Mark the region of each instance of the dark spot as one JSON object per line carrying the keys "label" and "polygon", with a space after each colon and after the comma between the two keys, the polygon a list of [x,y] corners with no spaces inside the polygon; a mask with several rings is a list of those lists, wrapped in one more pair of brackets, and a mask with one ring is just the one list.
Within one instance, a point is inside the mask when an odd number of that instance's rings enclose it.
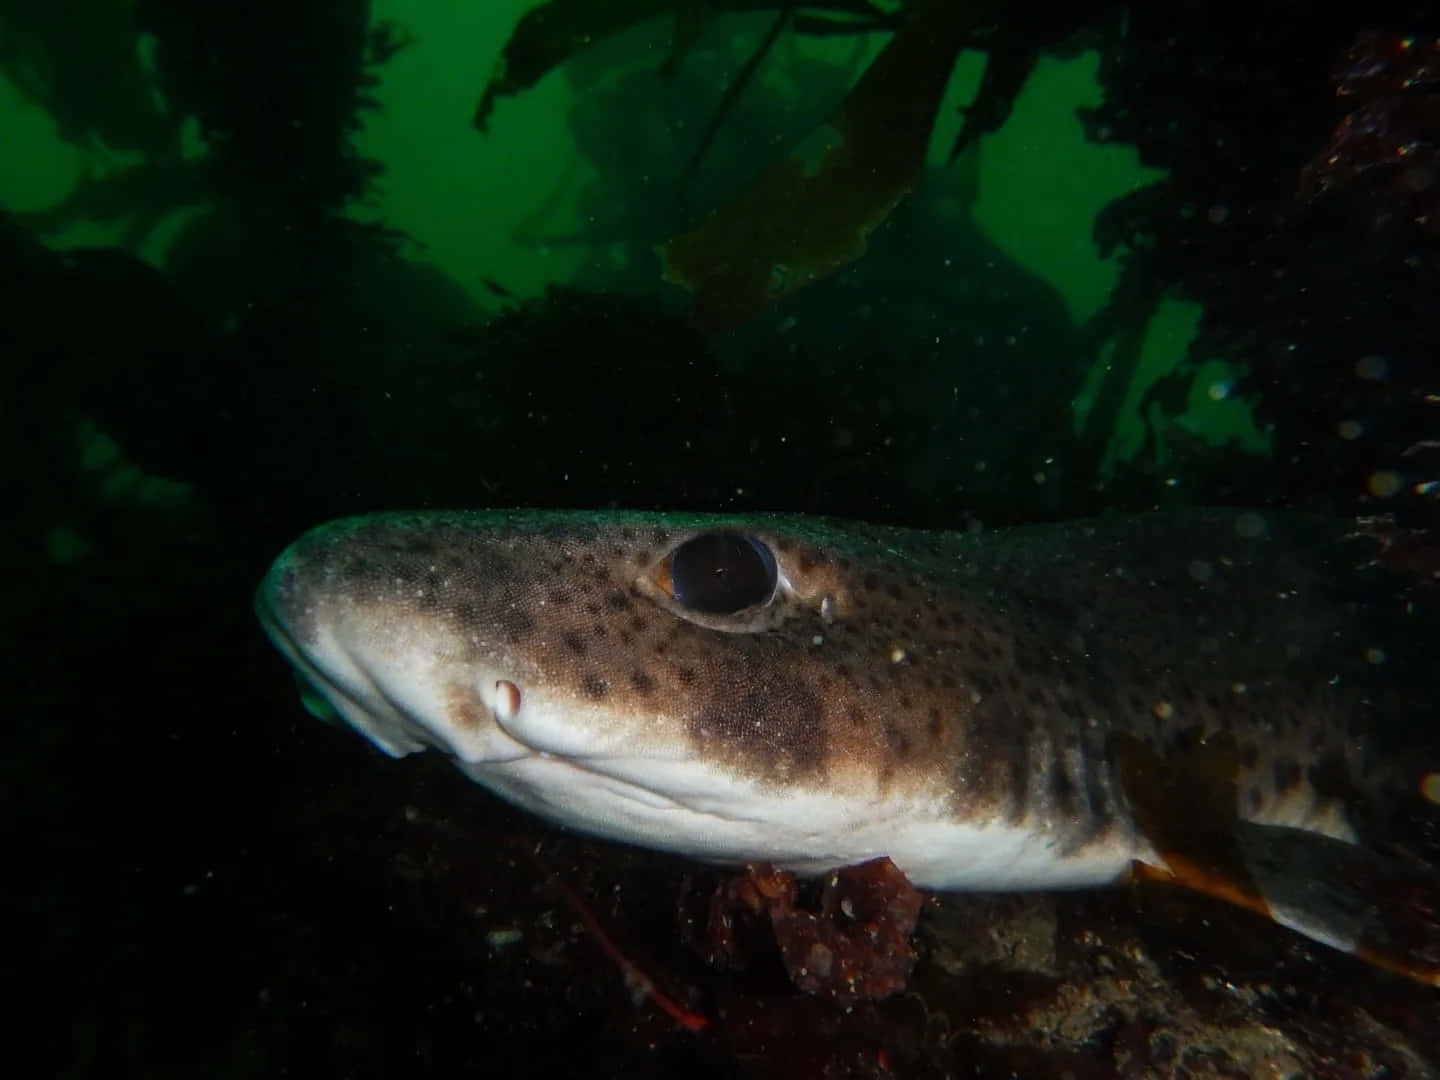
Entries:
{"label": "dark spot", "polygon": [[1297,763],[1289,759],[1280,759],[1275,762],[1272,769],[1275,788],[1278,794],[1284,794],[1299,784],[1302,777],[1302,770]]}
{"label": "dark spot", "polygon": [[606,604],[612,611],[621,612],[629,609],[630,605],[630,601],[624,592],[619,590],[613,590],[606,595]]}
{"label": "dark spot", "polygon": [[574,631],[567,631],[562,637],[563,643],[569,650],[577,655],[585,655],[587,651],[587,646],[579,634]]}
{"label": "dark spot", "polygon": [[943,737],[944,729],[943,716],[940,709],[932,706],[927,712],[927,730],[933,742],[939,743]]}
{"label": "dark spot", "polygon": [[908,733],[902,726],[892,720],[887,719],[885,726],[885,736],[887,746],[892,749],[899,758],[904,759],[909,757],[912,749],[912,742]]}
{"label": "dark spot", "polygon": [[683,666],[677,669],[676,674],[677,679],[682,685],[689,686],[693,685],[699,680],[696,671],[691,667],[687,666]]}
{"label": "dark spot", "polygon": [[899,600],[902,594],[899,585],[893,582],[885,586],[884,591],[892,600]]}
{"label": "dark spot", "polygon": [[1256,785],[1251,785],[1247,790],[1246,799],[1250,813],[1258,812],[1263,802],[1263,798],[1260,789]]}
{"label": "dark spot", "polygon": [[437,551],[435,540],[424,534],[407,534],[399,545],[399,549],[409,554],[423,556],[433,555]]}
{"label": "dark spot", "polygon": [[869,572],[863,577],[862,586],[866,591],[873,592],[879,587],[879,580],[877,575],[873,572]]}
{"label": "dark spot", "polygon": [[[1317,794],[1323,798],[1341,801],[1347,803],[1362,801],[1363,796],[1357,786],[1345,761],[1340,756],[1331,756],[1317,763],[1308,769],[1308,777]],[[1361,772],[1362,777],[1364,771],[1362,765]]]}
{"label": "dark spot", "polygon": [[644,671],[636,670],[631,672],[630,677],[630,684],[633,689],[639,692],[648,694],[653,691],[655,685],[653,679]]}
{"label": "dark spot", "polygon": [[960,758],[961,768],[957,789],[972,794],[975,801],[1014,820],[1023,812],[1023,798],[1027,787],[1029,771],[1029,745],[1032,726],[1013,711],[1002,698],[989,696],[976,705],[967,717],[964,751]]}
{"label": "dark spot", "polygon": [[604,679],[592,672],[584,676],[581,685],[582,690],[587,697],[597,700],[605,697],[608,693],[608,685]]}
{"label": "dark spot", "polygon": [[1058,758],[1053,762],[1049,771],[1048,786],[1051,803],[1062,816],[1069,817],[1074,815],[1077,809],[1077,791],[1071,776]]}
{"label": "dark spot", "polygon": [[363,555],[351,555],[344,558],[340,571],[340,578],[347,580],[359,581],[378,576],[379,567],[373,560]]}
{"label": "dark spot", "polygon": [[1252,742],[1247,742],[1240,747],[1239,757],[1242,765],[1248,769],[1253,769],[1257,763],[1258,759],[1258,746]]}
{"label": "dark spot", "polygon": [[508,641],[513,644],[518,642],[533,632],[535,625],[534,620],[526,612],[516,609],[508,609],[498,616],[498,622]]}

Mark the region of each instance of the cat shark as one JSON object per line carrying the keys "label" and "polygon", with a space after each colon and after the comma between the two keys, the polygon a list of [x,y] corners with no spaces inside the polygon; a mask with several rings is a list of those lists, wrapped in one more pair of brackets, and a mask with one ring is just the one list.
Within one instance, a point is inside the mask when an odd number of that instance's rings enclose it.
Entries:
{"label": "cat shark", "polygon": [[1390,746],[1383,721],[1400,715],[1412,731],[1433,723],[1432,684],[1395,675],[1379,627],[1391,610],[1370,598],[1364,551],[1330,521],[1244,510],[1189,510],[982,532],[919,531],[799,516],[509,510],[382,513],[341,520],[308,532],[278,558],[258,588],[257,613],[270,638],[294,667],[316,712],[339,717],[392,757],[434,748],[499,797],[569,829],[727,865],[761,861],[809,875],[887,855],[917,886],[935,890],[1082,889],[1149,877],[1220,896],[1325,944],[1430,985],[1440,985],[1440,894],[1434,869],[1413,853],[1375,841],[1397,803],[1431,814],[1440,763]]}

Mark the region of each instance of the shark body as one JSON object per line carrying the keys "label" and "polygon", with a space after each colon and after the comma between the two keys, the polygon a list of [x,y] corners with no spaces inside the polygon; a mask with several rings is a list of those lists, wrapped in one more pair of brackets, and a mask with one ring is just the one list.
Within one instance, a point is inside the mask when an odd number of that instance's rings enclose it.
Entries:
{"label": "shark body", "polygon": [[[1187,879],[1197,816],[1232,821],[1242,840],[1204,864],[1274,917],[1326,943],[1359,952],[1374,928],[1345,911],[1287,913],[1290,869],[1354,850],[1365,807],[1411,779],[1386,771],[1367,735],[1377,701],[1358,681],[1376,663],[1351,597],[1337,593],[1337,572],[1353,565],[1335,530],[1310,521],[1235,511],[1191,511],[974,534],[924,532],[792,516],[669,515],[619,512],[462,511],[381,514],[335,522],[306,534],[277,560],[259,589],[258,612],[273,641],[332,710],[392,756],[434,747],[499,796],[570,828],[725,864],[762,860],[807,874],[887,855],[918,885],[941,890],[1104,886],[1139,866]],[[1194,754],[1203,774],[1174,787],[1166,765]]]}

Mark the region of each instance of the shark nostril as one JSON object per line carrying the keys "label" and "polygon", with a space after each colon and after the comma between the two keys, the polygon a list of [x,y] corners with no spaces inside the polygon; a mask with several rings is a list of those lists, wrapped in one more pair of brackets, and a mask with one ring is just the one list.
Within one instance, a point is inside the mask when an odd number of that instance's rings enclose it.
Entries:
{"label": "shark nostril", "polygon": [[519,688],[513,683],[507,680],[496,680],[495,689],[494,710],[497,721],[503,725],[507,722],[513,720],[518,712],[521,702],[521,694]]}

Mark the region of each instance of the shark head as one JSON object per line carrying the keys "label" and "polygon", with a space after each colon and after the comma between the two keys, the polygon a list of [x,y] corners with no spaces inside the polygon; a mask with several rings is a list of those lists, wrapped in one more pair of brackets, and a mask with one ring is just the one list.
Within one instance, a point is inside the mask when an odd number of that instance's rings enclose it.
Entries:
{"label": "shark head", "polygon": [[898,831],[916,833],[915,845],[953,814],[956,724],[940,710],[937,677],[919,674],[934,650],[917,630],[929,587],[904,571],[877,574],[864,546],[884,547],[883,531],[836,548],[816,522],[801,519],[522,512],[380,514],[337,522],[306,534],[280,556],[260,586],[256,605],[267,632],[312,691],[346,722],[394,757],[433,747],[498,795],[560,824],[611,838],[723,862],[763,859],[801,870],[819,870],[894,851]]}

